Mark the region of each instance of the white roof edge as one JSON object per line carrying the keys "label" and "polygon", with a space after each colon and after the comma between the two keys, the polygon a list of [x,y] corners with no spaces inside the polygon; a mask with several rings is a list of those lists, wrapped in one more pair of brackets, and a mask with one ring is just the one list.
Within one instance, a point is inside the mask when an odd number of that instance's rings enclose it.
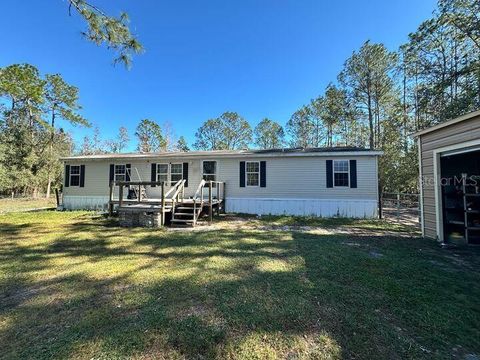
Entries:
{"label": "white roof edge", "polygon": [[472,112],[471,112],[458,117],[453,119],[448,120],[444,122],[425,129],[424,129],[412,134],[411,136],[416,137],[447,127],[463,121],[468,120],[475,117],[480,116],[480,110]]}
{"label": "white roof edge", "polygon": [[189,154],[189,152],[182,153],[148,154],[118,154],[118,156],[93,155],[64,157],[59,159],[63,161],[90,160],[94,161],[127,159],[140,160],[171,158],[253,158],[251,157],[260,158],[269,158],[275,157],[279,158],[288,157],[327,157],[350,156],[381,156],[385,152],[374,150],[367,150],[363,151],[341,151],[301,153],[245,153],[219,154],[215,153],[207,154]]}

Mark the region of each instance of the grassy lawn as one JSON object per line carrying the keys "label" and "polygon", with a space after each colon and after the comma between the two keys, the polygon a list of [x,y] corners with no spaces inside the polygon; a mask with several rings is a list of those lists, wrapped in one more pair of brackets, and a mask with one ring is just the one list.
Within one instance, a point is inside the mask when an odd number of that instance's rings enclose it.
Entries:
{"label": "grassy lawn", "polygon": [[54,197],[50,197],[49,199],[41,198],[37,199],[29,198],[17,198],[13,199],[9,198],[0,199],[0,214],[4,213],[20,211],[43,208],[52,207],[56,207],[56,201]]}
{"label": "grassy lawn", "polygon": [[[229,219],[217,222],[215,231],[183,231],[118,228],[116,223],[87,212],[41,212],[37,213],[9,213],[0,217],[0,358],[64,358],[227,359],[378,359],[464,358],[469,354],[480,355],[480,253],[478,249],[443,250],[431,241],[405,236],[405,229],[378,221],[306,220],[281,217],[245,220],[247,226],[237,225]],[[328,229],[324,234],[281,229],[282,226],[306,226],[303,222]],[[388,231],[399,235],[379,236],[367,235],[369,231]],[[341,228],[350,229],[350,233],[336,231]]]}

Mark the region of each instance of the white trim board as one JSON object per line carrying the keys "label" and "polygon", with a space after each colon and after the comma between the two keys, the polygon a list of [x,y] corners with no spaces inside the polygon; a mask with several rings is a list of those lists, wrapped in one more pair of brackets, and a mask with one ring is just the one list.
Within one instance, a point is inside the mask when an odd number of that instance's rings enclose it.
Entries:
{"label": "white trim board", "polygon": [[422,178],[423,180],[422,157],[422,153],[421,149],[422,149],[420,136],[417,139],[418,163],[419,161],[419,190],[420,196],[419,200],[420,212],[420,223],[421,227],[422,237],[425,237],[424,214],[423,199],[423,183]]}
{"label": "white trim board", "polygon": [[109,197],[107,196],[90,196],[68,195],[64,195],[62,203],[64,209],[71,210],[79,210],[83,209],[98,210],[104,210],[108,207]]}
{"label": "white trim board", "polygon": [[66,157],[59,158],[62,161],[101,161],[115,159],[121,161],[129,159],[134,160],[149,160],[155,162],[164,159],[174,158],[183,159],[186,161],[195,159],[196,158],[203,158],[207,159],[211,158],[215,159],[220,158],[241,158],[248,159],[249,157],[256,158],[274,158],[297,157],[349,157],[378,156],[383,155],[383,151],[369,150],[363,151],[354,151],[308,152],[286,153],[257,153],[253,152],[223,153],[214,153],[216,152],[193,154],[187,152],[179,153],[177,152],[160,154],[156,153],[148,154],[137,154],[99,155],[90,155]]}
{"label": "white trim board", "polygon": [[[313,199],[291,198],[236,198],[226,197],[226,204],[227,211],[239,213],[244,213],[268,215],[294,215],[309,216],[332,217],[367,218],[376,218],[378,206],[376,199]],[[108,202],[108,196],[72,196],[66,195],[63,200],[64,208],[70,210],[88,209],[95,210],[106,210]]]}
{"label": "white trim board", "polygon": [[457,155],[471,152],[480,150],[480,146],[476,146],[478,147],[473,147],[463,148],[459,150],[454,150],[450,151],[442,152],[441,157],[445,157]]}
{"label": "white trim board", "polygon": [[377,218],[377,214],[378,204],[376,200],[350,199],[299,199],[287,198],[283,199],[275,198],[228,198],[227,196],[225,205],[227,211],[237,213],[244,213],[262,215],[288,215],[307,216],[330,217],[365,218]]}
{"label": "white trim board", "polygon": [[[435,208],[436,220],[436,229],[437,237],[442,243],[444,242],[443,225],[443,212],[441,211],[443,207],[441,192],[440,179],[440,158],[443,152],[456,150],[460,149],[464,149],[475,146],[480,145],[480,139],[474,140],[458,144],[447,146],[433,150],[434,179]],[[469,151],[476,151],[479,149],[473,149]]]}
{"label": "white trim board", "polygon": [[412,134],[413,137],[417,137],[437,130],[450,126],[463,121],[468,120],[477,116],[480,116],[480,110],[478,110],[453,119],[451,119],[436,125]]}
{"label": "white trim board", "polygon": [[226,200],[260,200],[265,201],[263,200],[274,201],[287,201],[291,200],[300,201],[312,201],[310,200],[319,201],[338,201],[359,202],[366,202],[377,201],[374,199],[366,199],[336,198],[332,198],[334,199],[326,198],[271,198],[249,197],[228,197],[227,195]]}

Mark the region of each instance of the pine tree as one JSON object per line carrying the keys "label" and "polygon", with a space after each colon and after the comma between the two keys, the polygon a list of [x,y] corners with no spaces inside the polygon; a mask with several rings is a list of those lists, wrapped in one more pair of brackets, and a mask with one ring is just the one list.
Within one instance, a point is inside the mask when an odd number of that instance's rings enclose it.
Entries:
{"label": "pine tree", "polygon": [[231,150],[247,148],[251,141],[252,137],[252,131],[248,122],[238,114],[234,112],[225,112],[222,115],[215,119],[209,119],[199,128],[195,135],[196,139],[194,146],[196,149],[207,150]]}
{"label": "pine tree", "polygon": [[190,149],[187,142],[183,136],[180,136],[180,137],[177,142],[176,147],[176,151],[185,152],[191,151],[190,150]]}
{"label": "pine tree", "polygon": [[283,129],[281,125],[275,121],[265,118],[254,128],[255,145],[261,149],[270,149],[279,148],[283,147],[285,139],[285,134]]}
{"label": "pine tree", "polygon": [[155,121],[147,119],[142,119],[136,129],[135,135],[138,139],[138,143],[137,150],[144,153],[165,151],[166,146],[166,142],[164,137],[162,131],[161,127]]}

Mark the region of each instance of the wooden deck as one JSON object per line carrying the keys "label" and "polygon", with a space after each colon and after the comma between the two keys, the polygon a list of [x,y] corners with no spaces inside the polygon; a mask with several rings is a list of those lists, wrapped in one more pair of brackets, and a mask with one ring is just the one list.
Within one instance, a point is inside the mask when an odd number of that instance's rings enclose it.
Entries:
{"label": "wooden deck", "polygon": [[[143,218],[146,216],[152,216],[153,222],[159,226],[165,225],[166,221],[165,213],[170,213],[171,224],[182,225],[189,225],[194,226],[202,213],[208,210],[209,220],[212,221],[214,212],[218,214],[224,209],[225,184],[222,182],[215,182],[202,180],[194,196],[190,198],[184,198],[184,190],[185,180],[180,180],[167,192],[165,192],[165,183],[153,182],[112,182],[110,186],[109,214],[111,214],[116,210],[125,223],[130,223],[128,217],[143,219],[141,222],[148,222],[151,220]],[[141,186],[161,186],[161,198],[149,198],[142,196]],[[125,199],[123,196],[123,187],[136,188],[139,195],[137,199]],[[113,198],[113,190],[114,186],[119,186],[120,190],[118,199]],[[209,196],[204,196],[206,191]]]}
{"label": "wooden deck", "polygon": [[[162,205],[162,199],[150,198],[148,199],[143,199],[140,202],[136,199],[132,199],[122,200],[122,207],[147,208],[152,208],[161,209]],[[184,205],[190,205],[194,204],[194,199],[184,199],[174,203],[179,206]],[[171,208],[174,202],[170,199],[165,199],[165,208]],[[212,205],[215,205],[223,203],[223,199],[212,199]],[[117,199],[115,199],[110,201],[111,204],[116,205],[120,205],[120,201]],[[204,206],[210,206],[210,200],[204,200],[203,203]],[[197,199],[197,204],[201,203]]]}

